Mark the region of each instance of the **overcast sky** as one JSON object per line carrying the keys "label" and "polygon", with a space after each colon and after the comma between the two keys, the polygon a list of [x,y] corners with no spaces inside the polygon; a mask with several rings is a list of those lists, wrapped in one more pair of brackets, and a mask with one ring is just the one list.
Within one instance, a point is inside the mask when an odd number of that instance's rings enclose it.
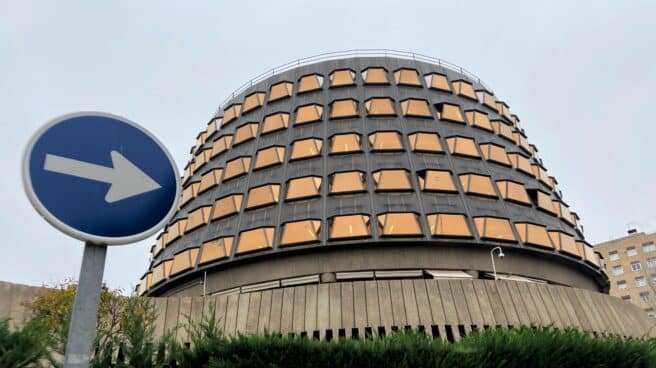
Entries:
{"label": "overcast sky", "polygon": [[[440,57],[465,67],[481,77],[518,114],[531,142],[537,145],[549,173],[558,179],[566,201],[582,218],[587,239],[593,243],[624,235],[629,224],[643,231],[656,231],[655,101],[656,71],[656,1],[479,1],[328,1],[311,3],[304,1],[180,1],[42,2],[1,0],[0,5],[0,133],[4,141],[0,148],[0,165],[6,169],[0,185],[1,220],[0,280],[39,285],[78,276],[82,252],[81,243],[58,232],[37,215],[24,195],[19,172],[22,151],[31,134],[46,121],[65,113],[81,110],[101,110],[124,116],[143,125],[167,145],[181,169],[188,158],[188,150],[220,102],[243,82],[276,65],[322,52],[359,48],[386,48],[412,51]],[[132,245],[109,248],[104,280],[112,287],[132,288],[147,266],[152,239]]]}

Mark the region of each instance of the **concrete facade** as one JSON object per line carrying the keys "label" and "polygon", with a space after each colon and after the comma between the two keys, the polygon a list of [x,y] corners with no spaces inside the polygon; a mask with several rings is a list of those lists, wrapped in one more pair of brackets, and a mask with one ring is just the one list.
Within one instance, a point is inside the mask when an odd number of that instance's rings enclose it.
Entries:
{"label": "concrete facade", "polygon": [[28,303],[34,300],[37,295],[44,290],[44,288],[10,283],[2,281],[0,281],[0,320],[5,319],[9,319],[10,328],[21,327],[31,316],[30,310],[27,306]]}

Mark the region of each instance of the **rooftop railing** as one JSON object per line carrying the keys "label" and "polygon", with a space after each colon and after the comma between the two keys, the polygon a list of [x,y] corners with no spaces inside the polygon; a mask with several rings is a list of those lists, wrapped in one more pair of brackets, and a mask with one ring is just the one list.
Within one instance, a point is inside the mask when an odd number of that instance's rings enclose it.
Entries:
{"label": "rooftop railing", "polygon": [[232,100],[247,89],[260,82],[270,77],[294,68],[325,61],[354,57],[389,57],[421,61],[438,65],[459,73],[469,78],[478,83],[491,92],[492,91],[479,77],[462,67],[443,59],[417,53],[397,50],[385,49],[353,49],[348,50],[324,53],[295,60],[275,67],[254,77],[232,92],[220,105],[215,114],[219,114],[228,104]]}

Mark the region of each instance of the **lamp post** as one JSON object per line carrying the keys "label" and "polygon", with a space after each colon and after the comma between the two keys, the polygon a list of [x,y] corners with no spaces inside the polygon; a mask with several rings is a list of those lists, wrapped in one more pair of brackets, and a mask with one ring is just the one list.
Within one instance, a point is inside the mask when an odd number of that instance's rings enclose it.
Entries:
{"label": "lamp post", "polygon": [[505,255],[503,252],[502,248],[499,246],[497,246],[492,249],[490,253],[493,270],[494,278],[495,281],[498,280],[495,264],[494,256],[494,252],[498,250],[498,256],[499,258],[503,258]]}

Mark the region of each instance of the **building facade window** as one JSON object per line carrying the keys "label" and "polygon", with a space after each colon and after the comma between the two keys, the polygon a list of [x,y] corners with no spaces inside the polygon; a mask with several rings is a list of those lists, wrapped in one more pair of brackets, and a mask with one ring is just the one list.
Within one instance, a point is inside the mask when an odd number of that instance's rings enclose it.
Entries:
{"label": "building facade window", "polygon": [[416,132],[408,135],[408,139],[411,149],[416,152],[437,153],[442,153],[443,149],[441,144],[440,139],[437,133],[420,132]]}
{"label": "building facade window", "polygon": [[447,79],[446,75],[436,73],[432,73],[424,76],[425,81],[428,88],[447,92],[451,92],[451,88]]}
{"label": "building facade window", "polygon": [[652,243],[643,244],[642,246],[644,254],[645,253],[650,253],[656,251],[656,244]]}
{"label": "building facade window", "polygon": [[553,248],[553,245],[549,236],[547,230],[545,226],[528,223],[515,223],[516,229],[520,237],[520,239],[523,243],[528,244],[540,246],[549,248]]}
{"label": "building facade window", "polygon": [[484,159],[488,161],[496,163],[501,165],[510,167],[512,166],[504,147],[491,143],[486,144],[481,144],[480,147],[483,154]]}
{"label": "building facade window", "polygon": [[385,85],[390,83],[388,78],[386,69],[381,67],[371,67],[362,71],[362,77],[364,81],[364,84],[370,84]]}
{"label": "building facade window", "polygon": [[331,103],[330,119],[334,119],[351,118],[358,117],[358,105],[356,100],[352,99],[339,99],[341,100],[336,100]]}
{"label": "building facade window", "polygon": [[656,257],[652,257],[647,259],[647,267],[650,268],[656,268]]}
{"label": "building facade window", "polygon": [[248,194],[248,200],[246,205],[246,209],[253,209],[268,206],[279,202],[280,184],[268,184],[249,189]]}
{"label": "building facade window", "polygon": [[466,81],[462,80],[459,80],[452,82],[453,88],[455,94],[463,96],[473,100],[478,101],[477,96],[475,92],[472,84]]}
{"label": "building facade window", "polygon": [[295,141],[292,144],[291,152],[290,156],[290,160],[297,160],[315,157],[320,156],[323,142],[321,139],[315,138],[308,138]]}
{"label": "building facade window", "polygon": [[198,193],[202,193],[218,185],[220,182],[221,177],[223,172],[223,168],[217,168],[209,171],[202,175],[199,188],[198,186]]}
{"label": "building facade window", "polygon": [[244,196],[240,194],[232,194],[234,195],[229,195],[216,200],[214,208],[213,218],[211,219],[215,220],[230,216],[238,213],[241,208],[242,201]]}
{"label": "building facade window", "polygon": [[512,130],[512,128],[508,125],[501,121],[497,120],[495,121],[491,121],[491,124],[493,129],[495,133],[496,134],[503,138],[512,142],[514,142],[514,138]]}
{"label": "building facade window", "polygon": [[342,194],[362,192],[366,190],[365,181],[365,176],[363,172],[357,171],[351,171],[347,172],[338,172],[331,175],[330,180],[330,194]]}
{"label": "building facade window", "polygon": [[242,113],[245,113],[255,109],[263,105],[266,94],[265,92],[261,92],[257,91],[259,92],[254,92],[246,96],[244,100]]}
{"label": "building facade window", "polygon": [[482,175],[474,174],[463,174],[459,176],[460,182],[462,186],[465,193],[470,194],[488,197],[492,197],[496,198],[497,195],[491,180],[490,177]]}
{"label": "building facade window", "polygon": [[411,99],[413,98],[401,101],[401,109],[404,116],[412,117],[425,118],[430,118],[432,117],[429,106],[427,101],[422,99]]}
{"label": "building facade window", "polygon": [[362,152],[361,142],[361,138],[359,134],[355,133],[348,133],[344,134],[337,134],[332,136],[331,139],[330,154],[344,154],[358,152]]}
{"label": "building facade window", "polygon": [[296,178],[288,181],[287,190],[286,200],[290,201],[311,198],[316,197],[320,195],[320,191],[322,179],[318,176],[308,176],[306,177]]}
{"label": "building facade window", "polygon": [[317,242],[320,240],[321,222],[320,220],[302,220],[300,221],[288,222],[283,225],[281,238],[280,242],[281,246],[297,245]]}
{"label": "building facade window", "polygon": [[643,303],[650,303],[651,299],[651,296],[649,292],[643,292],[639,294],[640,298]]}
{"label": "building facade window", "polygon": [[395,81],[397,85],[413,86],[418,87],[422,87],[420,80],[418,72],[413,69],[403,68],[395,71],[394,74]]}
{"label": "building facade window", "polygon": [[511,181],[500,180],[496,182],[502,197],[505,200],[521,204],[530,206],[532,203],[525,188],[522,184]]}
{"label": "building facade window", "polygon": [[295,125],[301,125],[320,121],[322,118],[323,106],[316,104],[308,104],[310,105],[299,106],[296,110],[295,121]]}
{"label": "building facade window", "polygon": [[472,138],[455,136],[456,137],[447,137],[446,140],[447,146],[451,154],[456,155],[472,158],[480,158],[480,155],[477,149],[475,141]]}
{"label": "building facade window", "polygon": [[369,135],[369,141],[372,151],[403,151],[403,146],[401,140],[401,136],[398,132],[394,131],[379,131]]}
{"label": "building facade window", "polygon": [[419,172],[418,173],[418,178],[420,189],[424,191],[435,192],[457,193],[457,190],[455,186],[451,172],[446,170],[424,170]]}
{"label": "building facade window", "polygon": [[239,232],[239,239],[236,252],[238,254],[248,253],[272,248],[275,230],[275,227],[263,227]]}
{"label": "building facade window", "polygon": [[626,281],[619,281],[618,283],[617,281],[617,286],[618,290],[623,291],[627,290],[628,289],[628,285],[627,285]]}
{"label": "building facade window", "polygon": [[337,87],[350,86],[355,85],[355,71],[348,69],[340,69],[332,72],[329,77],[330,81],[330,87]]}
{"label": "building facade window", "polygon": [[246,156],[241,156],[243,157],[238,157],[227,162],[225,168],[223,182],[237,177],[246,174],[250,168],[251,158]]}
{"label": "building facade window", "polygon": [[242,125],[236,129],[234,138],[233,145],[237,145],[255,138],[259,127],[259,123],[253,122]]}
{"label": "building facade window", "polygon": [[396,114],[394,107],[394,103],[392,99],[387,97],[374,97],[376,98],[371,98],[365,101],[364,105],[367,112],[368,116],[395,116]]}
{"label": "building facade window", "polygon": [[470,110],[465,112],[465,114],[470,125],[477,128],[492,132],[494,131],[487,114],[483,112],[475,110]]}
{"label": "building facade window", "polygon": [[304,93],[321,89],[322,88],[324,77],[318,74],[311,74],[303,76],[299,79],[299,84],[298,93]]}
{"label": "building facade window", "polygon": [[626,250],[628,258],[629,257],[632,257],[637,255],[637,251],[635,247],[630,247]]}
{"label": "building facade window", "polygon": [[204,225],[208,223],[210,219],[210,214],[212,205],[205,206],[201,207],[189,212],[188,216],[187,225],[185,232],[188,232]]}
{"label": "building facade window", "polygon": [[465,123],[462,113],[459,106],[454,104],[445,103],[441,103],[436,105],[438,119],[452,122],[461,123]]}
{"label": "building facade window", "polygon": [[385,213],[377,216],[380,236],[389,237],[422,236],[421,228],[419,223],[418,216],[414,213]]}
{"label": "building facade window", "polygon": [[211,154],[211,158],[213,158],[222,153],[226,151],[231,147],[233,136],[231,135],[225,135],[216,139],[213,143]]}
{"label": "building facade window", "polygon": [[285,152],[285,147],[281,146],[271,146],[273,147],[264,148],[257,151],[256,156],[254,167],[254,170],[258,170],[264,168],[281,164],[284,160]]}
{"label": "building facade window", "polygon": [[370,219],[368,215],[356,214],[354,215],[350,215],[336,216],[331,219],[331,222],[329,236],[331,240],[343,240],[360,238],[369,237],[371,234]]}
{"label": "building facade window", "polygon": [[235,120],[240,116],[242,108],[242,104],[234,104],[227,107],[226,108],[223,113],[222,121],[222,126],[225,126],[231,122]]}
{"label": "building facade window", "polygon": [[412,190],[412,186],[410,181],[409,174],[406,170],[400,169],[384,169],[371,173],[376,186],[376,191],[401,191]]}
{"label": "building facade window", "polygon": [[199,265],[201,265],[228,257],[231,251],[234,240],[234,236],[230,236],[211,240],[204,243],[201,250],[201,255],[199,261]]}
{"label": "building facade window", "polygon": [[632,271],[636,272],[642,270],[642,267],[640,262],[633,262],[632,261],[631,266]]}
{"label": "building facade window", "polygon": [[614,266],[612,269],[613,274],[616,276],[624,274],[624,271],[622,266]]}
{"label": "building facade window", "polygon": [[263,121],[262,135],[274,132],[280,130],[288,128],[289,117],[289,113],[279,112],[266,116]]}
{"label": "building facade window", "polygon": [[507,219],[491,217],[474,217],[474,221],[478,234],[484,239],[515,242],[516,240],[511,228],[510,223]]}
{"label": "building facade window", "polygon": [[647,283],[645,277],[641,277],[643,276],[635,278],[635,281],[636,287],[643,287],[647,285]]}
{"label": "building facade window", "polygon": [[440,237],[457,237],[468,238],[473,237],[465,215],[461,214],[454,214],[440,213],[438,214],[429,214],[427,217],[428,223],[430,227],[430,231],[433,236]]}
{"label": "building facade window", "polygon": [[616,261],[620,259],[619,253],[617,251],[613,251],[609,253],[609,260],[612,261]]}
{"label": "building facade window", "polygon": [[291,82],[284,81],[272,85],[270,88],[269,97],[269,102],[277,101],[291,96],[293,89],[293,83]]}

